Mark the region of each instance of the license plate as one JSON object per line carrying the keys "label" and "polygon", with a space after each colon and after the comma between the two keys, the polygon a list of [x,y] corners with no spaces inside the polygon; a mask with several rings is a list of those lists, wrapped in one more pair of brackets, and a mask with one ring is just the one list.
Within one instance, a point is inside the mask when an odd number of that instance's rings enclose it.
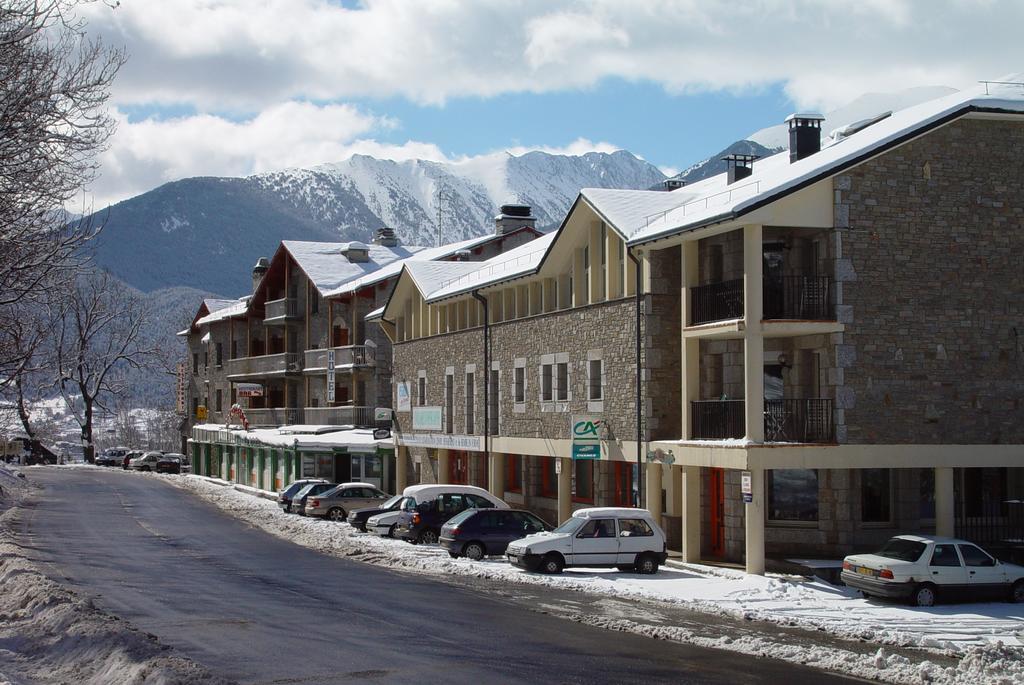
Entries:
{"label": "license plate", "polygon": [[858,567],[857,572],[862,575],[869,576],[875,576],[875,571],[869,568],[864,567],[860,566],[862,567]]}

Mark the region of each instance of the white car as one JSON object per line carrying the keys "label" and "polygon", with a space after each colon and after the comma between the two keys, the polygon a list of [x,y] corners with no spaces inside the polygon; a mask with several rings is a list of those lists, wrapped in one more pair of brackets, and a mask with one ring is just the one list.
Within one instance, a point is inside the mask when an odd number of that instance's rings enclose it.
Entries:
{"label": "white car", "polygon": [[372,516],[367,520],[366,527],[367,532],[373,533],[385,537],[394,537],[394,531],[401,514],[401,509],[396,510],[383,513]]}
{"label": "white car", "polygon": [[959,539],[932,536],[900,535],[890,539],[878,553],[849,555],[844,559],[841,578],[846,585],[860,590],[866,594],[883,597],[906,599],[915,606],[932,606],[938,597],[957,595],[979,598],[1003,597],[1013,602],[1024,602],[1024,567],[999,561],[973,543]]}
{"label": "white car", "polygon": [[647,510],[630,508],[589,508],[576,511],[572,516],[552,531],[533,534],[508,544],[506,554],[511,563],[525,570],[559,574],[566,567],[615,567],[621,570],[649,574],[655,573],[667,557],[666,539],[663,531]]}
{"label": "white car", "polygon": [[129,466],[130,470],[144,471],[146,472],[155,471],[156,463],[164,457],[162,452],[147,452],[142,456],[131,459]]}

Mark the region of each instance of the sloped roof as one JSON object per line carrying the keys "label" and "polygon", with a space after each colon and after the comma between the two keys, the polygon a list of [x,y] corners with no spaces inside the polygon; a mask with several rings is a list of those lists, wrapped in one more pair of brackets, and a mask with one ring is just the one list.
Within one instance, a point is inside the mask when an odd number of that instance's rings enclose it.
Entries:
{"label": "sloped roof", "polygon": [[282,241],[283,246],[314,285],[322,296],[349,291],[351,282],[361,279],[394,263],[409,258],[425,249],[418,246],[403,246],[387,247],[375,244],[367,244],[368,262],[352,262],[341,252],[349,243],[290,241]]}
{"label": "sloped roof", "polygon": [[423,290],[427,302],[434,302],[474,290],[535,273],[557,235],[557,232],[544,235],[483,262],[475,263],[456,263],[462,266],[471,266],[475,268],[463,270],[452,270],[445,274],[438,274],[430,290]]}
{"label": "sloped roof", "polygon": [[728,186],[723,173],[671,192],[633,191],[581,190],[582,197],[620,233],[627,236],[629,244],[635,245],[714,223],[735,218],[808,185],[848,168],[939,125],[971,112],[997,112],[1024,113],[1024,87],[1018,84],[1024,78],[1023,74],[1003,78],[1006,83],[990,83],[929,101],[900,111],[801,160],[791,163],[786,152],[755,161],[751,176]]}
{"label": "sloped roof", "polygon": [[196,326],[201,326],[228,319],[236,316],[240,316],[246,314],[249,296],[246,296],[237,300],[231,301],[229,305],[224,306],[199,319],[195,323]]}

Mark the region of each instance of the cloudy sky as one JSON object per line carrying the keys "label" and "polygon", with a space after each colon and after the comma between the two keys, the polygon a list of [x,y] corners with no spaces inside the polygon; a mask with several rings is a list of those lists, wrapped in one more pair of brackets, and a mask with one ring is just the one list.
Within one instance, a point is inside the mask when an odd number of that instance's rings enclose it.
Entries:
{"label": "cloudy sky", "polygon": [[1024,3],[1017,0],[788,0],[595,0],[591,2],[535,0],[123,0],[115,10],[100,2],[83,9],[92,33],[127,49],[130,57],[115,83],[112,101],[120,125],[92,191],[95,208],[144,192],[167,181],[195,175],[241,175],[341,160],[356,152],[399,160],[417,157],[448,161],[505,150],[541,149],[570,152],[627,149],[666,170],[683,168],[797,109],[830,110],[865,92],[885,92],[925,85],[965,86],[1024,70]]}

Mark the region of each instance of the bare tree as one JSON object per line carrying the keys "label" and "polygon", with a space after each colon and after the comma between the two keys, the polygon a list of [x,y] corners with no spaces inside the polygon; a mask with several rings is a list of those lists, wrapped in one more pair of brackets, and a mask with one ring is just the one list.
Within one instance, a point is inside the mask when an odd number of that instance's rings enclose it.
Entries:
{"label": "bare tree", "polygon": [[125,371],[146,368],[156,356],[158,349],[144,333],[150,316],[141,298],[122,283],[105,272],[92,272],[78,279],[76,286],[58,313],[55,321],[57,385],[80,428],[86,461],[93,462],[95,443],[93,432],[96,409],[110,413],[109,401],[126,391]]}
{"label": "bare tree", "polygon": [[[96,175],[98,153],[105,148],[114,130],[114,122],[106,107],[110,86],[126,55],[86,36],[84,21],[74,13],[83,0],[0,0],[0,330],[20,317],[13,306],[42,293],[60,291],[84,263],[83,245],[97,232],[92,220],[72,221],[63,209]],[[0,340],[0,368],[7,362],[18,364],[17,351],[8,340]]]}

